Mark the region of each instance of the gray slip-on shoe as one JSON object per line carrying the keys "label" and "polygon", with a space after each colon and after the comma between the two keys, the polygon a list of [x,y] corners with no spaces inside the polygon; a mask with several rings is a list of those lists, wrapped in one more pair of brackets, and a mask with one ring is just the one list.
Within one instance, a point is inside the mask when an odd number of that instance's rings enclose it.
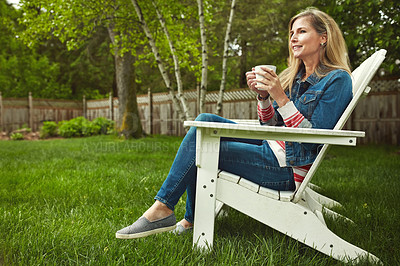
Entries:
{"label": "gray slip-on shoe", "polygon": [[116,232],[116,238],[123,239],[131,239],[145,237],[154,234],[163,232],[170,231],[176,228],[176,219],[174,213],[164,218],[151,222],[143,216],[138,219],[135,223]]}
{"label": "gray slip-on shoe", "polygon": [[172,231],[171,232],[177,235],[182,235],[187,233],[193,231],[193,227],[186,228],[183,226],[178,222],[176,225],[176,228]]}

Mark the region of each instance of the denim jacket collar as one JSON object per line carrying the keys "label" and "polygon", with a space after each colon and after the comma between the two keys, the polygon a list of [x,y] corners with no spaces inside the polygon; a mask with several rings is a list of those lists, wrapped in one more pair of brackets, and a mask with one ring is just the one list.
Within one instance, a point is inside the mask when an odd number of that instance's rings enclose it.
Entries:
{"label": "denim jacket collar", "polygon": [[[305,81],[306,82],[307,82],[311,85],[309,86],[313,86],[318,83],[321,79],[321,77],[318,77],[315,72],[309,76]],[[302,78],[305,72],[305,68],[303,66],[298,72],[295,78],[295,82],[300,83],[301,83]]]}

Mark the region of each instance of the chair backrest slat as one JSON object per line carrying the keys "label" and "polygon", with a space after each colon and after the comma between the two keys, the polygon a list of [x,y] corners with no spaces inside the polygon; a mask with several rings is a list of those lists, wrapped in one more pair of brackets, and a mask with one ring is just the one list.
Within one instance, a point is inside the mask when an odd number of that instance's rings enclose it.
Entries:
{"label": "chair backrest slat", "polygon": [[[385,58],[386,50],[382,49],[375,53],[366,60],[356,69],[352,72],[353,84],[353,97],[349,104],[338,121],[334,129],[338,130],[342,129],[345,124],[358,103],[362,95],[369,92],[369,88],[367,86],[375,74],[381,64]],[[328,144],[325,144],[313,164],[306,176],[304,180],[295,194],[292,201],[297,202],[301,199],[306,187],[311,180],[327,151],[329,146]]]}
{"label": "chair backrest slat", "polygon": [[387,51],[382,49],[376,52],[370,57],[366,60],[356,69],[352,72],[353,82],[353,98],[340,118],[337,123],[334,129],[338,129],[338,130],[342,129],[345,124],[358,103],[361,97],[364,93],[366,89],[368,94],[369,90],[366,86],[369,84],[384,59]]}

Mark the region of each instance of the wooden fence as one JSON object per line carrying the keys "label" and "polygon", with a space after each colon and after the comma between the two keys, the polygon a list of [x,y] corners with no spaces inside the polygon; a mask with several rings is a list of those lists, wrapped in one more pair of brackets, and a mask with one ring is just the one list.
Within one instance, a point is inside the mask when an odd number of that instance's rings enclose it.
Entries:
{"label": "wooden fence", "polygon": [[45,121],[58,121],[67,120],[82,115],[82,102],[78,101],[68,100],[33,99],[30,93],[26,99],[20,98],[11,98],[3,99],[0,92],[0,130],[8,132],[18,129],[24,126],[28,126],[34,131],[38,131],[44,120]]}
{"label": "wooden fence", "polygon": [[[2,99],[0,92],[0,130],[9,132],[25,125],[29,126],[34,131],[39,130],[43,121],[57,121],[68,120],[78,116],[84,116],[91,120],[100,116],[115,120],[118,120],[118,99],[111,96],[107,99],[82,101],[34,99],[29,95],[27,99]],[[373,91],[361,101],[346,125],[347,129],[366,131],[366,138],[360,139],[360,143],[383,143],[400,145],[400,82],[396,80],[373,80],[370,85]],[[150,93],[137,96],[140,117],[144,131],[151,134],[174,135],[184,136],[185,131],[167,93]],[[225,93],[222,111],[222,116],[233,119],[257,119],[255,94],[249,90],[241,89],[230,91]],[[193,118],[198,114],[198,91],[186,91],[185,95]],[[218,92],[209,92],[206,97],[206,112],[215,113]]]}

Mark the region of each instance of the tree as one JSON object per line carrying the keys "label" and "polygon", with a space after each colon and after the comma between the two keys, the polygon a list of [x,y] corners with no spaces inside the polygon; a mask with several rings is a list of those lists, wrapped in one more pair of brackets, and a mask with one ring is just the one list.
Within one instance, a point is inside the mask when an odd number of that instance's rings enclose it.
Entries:
{"label": "tree", "polygon": [[186,99],[183,93],[183,87],[179,61],[175,46],[174,47],[173,41],[171,37],[163,16],[154,0],[152,0],[152,3],[155,9],[158,18],[164,33],[167,39],[173,59],[174,65],[174,70],[177,84],[177,88],[178,92],[177,97],[180,101],[181,104],[183,108],[183,116],[185,120],[191,120],[191,116],[189,112],[189,110]]}
{"label": "tree", "polygon": [[184,120],[184,115],[181,110],[180,105],[177,101],[175,93],[173,88],[165,66],[163,62],[159,51],[152,34],[144,18],[141,8],[136,0],[131,0],[134,7],[140,23],[144,31],[149,42],[149,44],[151,48],[156,61],[158,65],[159,70],[162,76],[167,89],[171,97],[173,104],[176,109],[177,112],[181,119],[182,120]]}
{"label": "tree", "polygon": [[86,95],[86,98],[101,98],[114,87],[114,70],[108,66],[113,63],[113,58],[109,51],[110,42],[107,31],[104,27],[95,31],[92,38],[86,40],[80,49],[68,51],[65,44],[54,38],[42,40],[33,47],[29,48],[21,41],[20,34],[25,30],[23,25],[17,23],[23,15],[22,9],[16,9],[6,4],[5,0],[0,0],[1,14],[0,25],[2,34],[0,42],[0,52],[3,56],[1,61],[2,70],[0,74],[3,93],[8,97],[26,97],[30,91],[35,98],[55,98],[82,99],[82,95]]}
{"label": "tree", "polygon": [[114,65],[114,57],[110,50],[111,41],[106,27],[99,26],[93,34],[91,38],[87,39],[83,45],[78,49],[68,50],[65,45],[56,39],[52,39],[45,42],[39,46],[42,55],[47,55],[51,61],[59,64],[61,72],[58,79],[58,82],[70,88],[71,92],[71,97],[77,99],[82,99],[83,94],[88,99],[99,99],[104,98],[111,90],[114,96],[118,94],[115,77],[115,68],[110,67]]}
{"label": "tree", "polygon": [[338,23],[344,34],[345,39],[348,46],[350,59],[354,69],[363,61],[373,53],[379,49],[384,49],[388,50],[387,57],[381,66],[386,70],[387,75],[400,76],[400,70],[398,60],[400,60],[400,32],[399,28],[400,20],[400,6],[398,1],[394,0],[371,0],[367,1],[355,0],[334,1],[330,0],[317,0],[315,4],[317,7],[331,15]]}
{"label": "tree", "polygon": [[227,65],[226,66],[229,50],[229,44],[231,32],[231,27],[233,19],[235,9],[236,5],[236,0],[232,0],[229,18],[227,24],[225,37],[224,44],[224,49],[222,63],[222,73],[221,82],[218,100],[217,103],[216,114],[220,116],[222,109],[222,105],[225,88],[226,83]]}
{"label": "tree", "polygon": [[[135,48],[140,40],[140,33],[137,29],[137,25],[134,19],[126,8],[128,3],[127,0],[105,0],[99,1],[91,0],[71,1],[73,0],[61,1],[63,0],[45,2],[38,0],[22,0],[21,7],[24,11],[24,15],[20,22],[27,26],[22,36],[26,43],[33,45],[39,43],[44,39],[56,38],[67,45],[68,49],[72,50],[81,47],[85,41],[93,36],[94,32],[100,27],[107,27],[113,50],[112,51],[114,55],[116,80],[120,100],[119,109],[119,119],[117,123],[118,131],[127,138],[133,137],[137,138],[142,136],[142,129],[137,107],[134,65],[134,56]],[[127,20],[134,23],[126,23]]]}
{"label": "tree", "polygon": [[23,43],[19,41],[19,37],[18,33],[21,28],[18,24],[18,19],[21,15],[21,11],[17,10],[3,0],[0,0],[0,7],[0,88],[4,97],[27,97],[30,91],[34,97],[41,97],[43,98],[56,96],[60,98],[65,98],[70,96],[70,91],[68,87],[59,83],[57,79],[61,73],[60,65],[51,61],[48,56],[43,56],[37,51],[32,51],[26,47]]}
{"label": "tree", "polygon": [[[126,138],[133,137],[138,138],[142,137],[142,128],[138,111],[136,89],[136,85],[134,80],[135,74],[135,70],[134,66],[135,58],[130,52],[122,53],[123,48],[118,41],[122,33],[115,29],[115,24],[111,22],[108,27],[109,35],[114,47],[114,55],[115,65],[116,81],[118,90],[119,108],[119,120],[117,124],[118,131]],[[127,39],[130,39],[128,35]]]}
{"label": "tree", "polygon": [[208,52],[207,39],[205,25],[204,13],[203,0],[197,0],[199,16],[200,33],[201,41],[202,66],[201,84],[200,87],[200,113],[204,112],[205,99],[207,90],[207,85],[208,79],[207,81],[208,71]]}
{"label": "tree", "polygon": [[[134,6],[140,22],[145,33],[164,82],[172,98],[175,109],[180,116],[181,121],[191,119],[192,112],[189,108],[183,95],[183,81],[181,73],[181,69],[185,69],[191,71],[195,70],[194,77],[198,78],[197,68],[192,65],[198,65],[198,57],[200,49],[198,45],[198,29],[200,29],[197,23],[195,27],[191,19],[193,16],[193,10],[190,6],[190,2],[180,1],[170,1],[166,3],[162,1],[151,1],[153,8],[141,8],[147,4],[136,0],[131,0]],[[202,106],[204,106],[205,93],[207,81],[207,71],[208,65],[204,66],[204,60],[208,55],[202,49],[202,56],[203,60],[202,66],[201,81],[203,85],[202,100]],[[148,21],[152,21],[155,12],[164,36],[160,36],[157,27],[150,28]],[[169,77],[169,73],[173,70],[174,70],[178,92],[177,95],[179,102],[175,100],[176,95],[174,91],[173,84]],[[146,19],[143,10],[147,11]],[[157,40],[152,36],[159,36]],[[180,46],[176,49],[175,44]],[[196,17],[200,17],[197,12]],[[202,21],[204,22],[204,13]]]}
{"label": "tree", "polygon": [[[245,73],[250,70],[253,66],[261,64],[272,64],[277,66],[277,74],[287,67],[288,47],[288,25],[290,18],[301,10],[311,5],[315,1],[311,0],[298,1],[290,0],[269,0],[267,5],[263,0],[242,0],[237,3],[236,12],[237,14],[233,23],[232,39],[235,45],[235,50],[237,57],[237,61],[231,60],[233,64],[237,64],[239,73],[237,74],[239,87],[247,87]],[[250,8],[253,12],[246,12]]]}
{"label": "tree", "polygon": [[[169,53],[165,50],[164,58],[168,58],[168,54],[172,57],[173,61],[177,87],[178,91],[178,97],[183,108],[183,114],[181,118],[186,119],[190,119],[189,109],[183,96],[182,81],[180,67],[180,61],[178,58],[178,52],[174,45],[175,41],[179,43],[187,44],[181,38],[174,40],[170,35],[170,28],[175,29],[173,32],[181,32],[182,28],[176,31],[175,23],[166,24],[165,17],[185,17],[189,13],[180,11],[177,13],[170,10],[181,4],[173,1],[168,1],[168,8],[164,8],[162,13],[158,5],[157,1],[152,0],[153,7],[157,16],[169,47]],[[198,12],[197,10],[198,23],[200,31],[201,47],[194,47],[201,51],[201,84],[200,107],[200,112],[204,112],[205,95],[207,90],[209,65],[208,58],[210,52],[208,48],[209,36],[215,44],[218,40],[216,33],[206,33],[206,25],[211,26],[213,23],[213,18],[215,14],[215,7],[224,9],[224,1],[218,1],[212,4],[208,2],[204,5],[203,0],[198,1]],[[139,6],[138,1],[132,0],[136,8],[136,10],[148,39],[157,63],[159,67],[165,83],[169,89],[171,83],[165,70],[169,67],[164,64],[158,47],[161,43],[156,44],[148,25],[145,20],[142,12]],[[225,86],[225,79],[227,70],[226,65],[229,47],[229,38],[232,20],[234,12],[235,2],[234,0],[230,6],[230,18],[228,21],[228,25],[225,39],[223,65],[224,72],[221,82],[221,96],[218,105],[220,111],[222,106],[223,93]],[[185,28],[190,28],[186,21],[178,21],[184,24]],[[174,90],[168,89],[172,94]],[[191,53],[190,49],[184,49]],[[147,15],[151,18],[151,13]],[[189,40],[189,44],[194,42]],[[198,35],[193,38],[198,38]],[[185,54],[181,52],[180,55]]]}

